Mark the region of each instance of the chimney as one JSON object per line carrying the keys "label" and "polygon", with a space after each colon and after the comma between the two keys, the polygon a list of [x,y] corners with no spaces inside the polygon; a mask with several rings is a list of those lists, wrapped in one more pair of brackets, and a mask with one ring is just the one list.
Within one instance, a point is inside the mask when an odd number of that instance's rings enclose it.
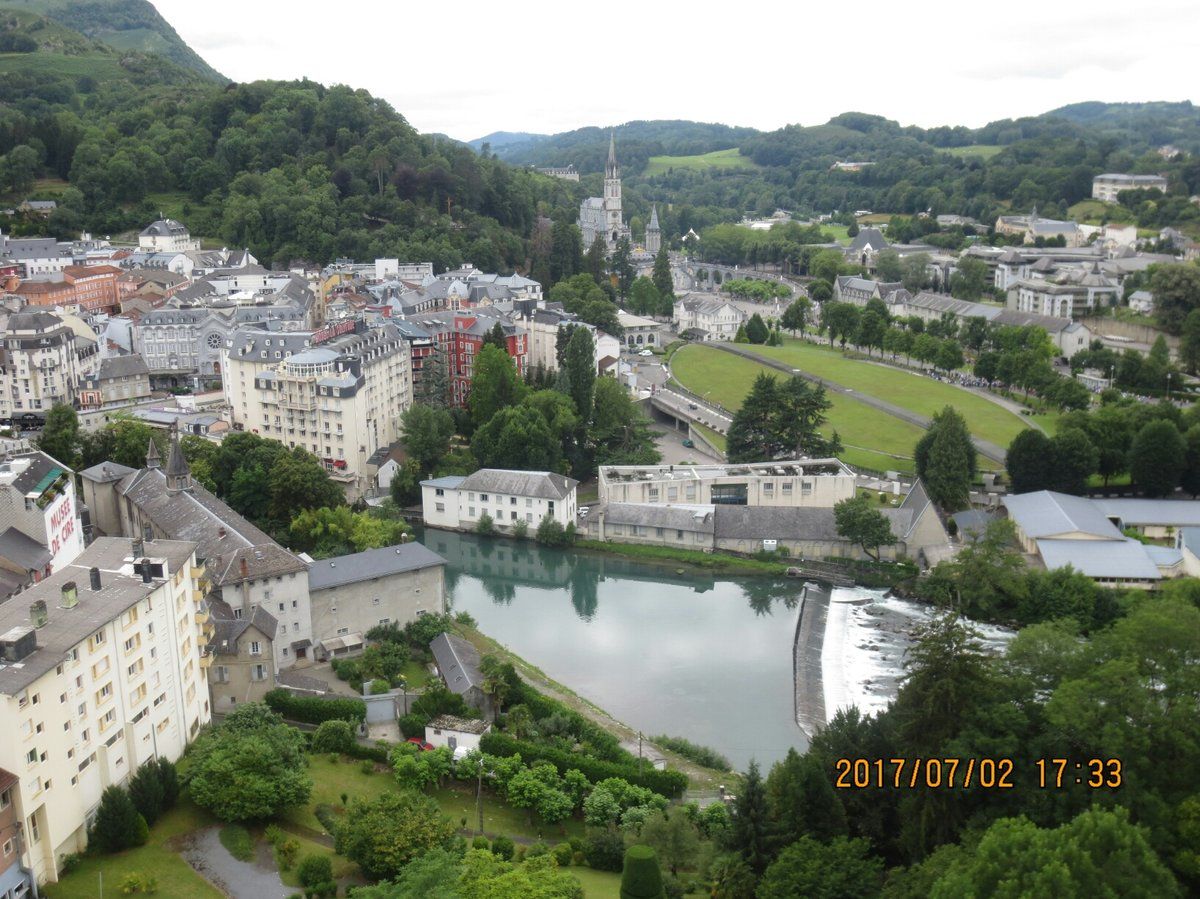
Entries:
{"label": "chimney", "polygon": [[218,535],[219,539],[224,539],[227,533],[225,527],[221,526],[218,530]]}
{"label": "chimney", "polygon": [[94,591],[99,591],[102,585],[101,582],[100,570],[96,567],[92,567],[89,571],[91,589]]}
{"label": "chimney", "polygon": [[248,579],[249,575],[248,561],[244,556],[240,560],[240,574],[243,579]]}
{"label": "chimney", "polygon": [[30,617],[35,628],[42,628],[48,621],[48,617],[47,606],[45,600],[37,600],[30,605]]}
{"label": "chimney", "polygon": [[78,595],[77,586],[74,581],[68,581],[61,586],[61,608],[66,609],[73,609],[78,603]]}
{"label": "chimney", "polygon": [[142,531],[142,537],[143,541],[148,543],[153,541],[153,533],[151,525],[144,523]]}
{"label": "chimney", "polygon": [[137,558],[144,554],[144,541],[140,538],[136,538],[132,540],[132,555]]}
{"label": "chimney", "polygon": [[150,565],[150,560],[144,557],[141,561],[141,575],[143,584],[150,584],[152,581]]}

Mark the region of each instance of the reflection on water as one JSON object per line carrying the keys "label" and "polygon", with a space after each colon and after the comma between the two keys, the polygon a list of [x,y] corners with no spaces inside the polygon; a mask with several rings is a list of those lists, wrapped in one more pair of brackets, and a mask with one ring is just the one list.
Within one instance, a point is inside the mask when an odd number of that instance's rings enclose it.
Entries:
{"label": "reflection on water", "polygon": [[652,565],[617,556],[546,549],[528,544],[429,530],[422,541],[449,561],[447,582],[453,608],[470,612],[484,631],[562,683],[647,735],[666,733],[714,747],[743,769],[752,757],[768,765],[794,747],[803,749],[807,742],[795,722],[792,652],[801,583],[718,579],[709,574],[679,576],[672,565]]}

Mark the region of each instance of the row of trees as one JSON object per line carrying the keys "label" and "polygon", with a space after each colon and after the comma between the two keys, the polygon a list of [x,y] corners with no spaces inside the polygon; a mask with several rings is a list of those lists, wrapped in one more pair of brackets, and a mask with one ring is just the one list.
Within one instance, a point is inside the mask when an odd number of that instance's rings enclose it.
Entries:
{"label": "row of trees", "polygon": [[1194,497],[1200,495],[1200,409],[1196,405],[1184,411],[1166,400],[1152,405],[1122,398],[1113,390],[1101,395],[1101,404],[1091,411],[1074,411],[1061,417],[1056,434],[1052,439],[1035,430],[1021,432],[1010,445],[1006,461],[1014,492],[1049,489],[1076,494],[1084,493],[1092,476],[1099,476],[1106,486],[1112,479],[1127,475],[1134,486],[1148,496],[1168,496],[1179,487]]}

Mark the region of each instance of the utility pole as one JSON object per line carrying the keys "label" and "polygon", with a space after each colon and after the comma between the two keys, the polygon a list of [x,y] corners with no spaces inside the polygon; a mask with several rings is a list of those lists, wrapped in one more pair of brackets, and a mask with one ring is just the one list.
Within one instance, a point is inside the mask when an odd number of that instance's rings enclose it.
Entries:
{"label": "utility pole", "polygon": [[639,730],[638,735],[638,739],[639,775],[642,775],[643,763],[642,765],[643,755],[643,734]]}

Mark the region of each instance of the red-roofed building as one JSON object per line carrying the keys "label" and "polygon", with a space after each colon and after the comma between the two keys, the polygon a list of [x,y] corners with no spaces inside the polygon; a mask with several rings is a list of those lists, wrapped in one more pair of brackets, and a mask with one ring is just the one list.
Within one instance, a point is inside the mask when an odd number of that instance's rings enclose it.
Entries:
{"label": "red-roofed building", "polygon": [[107,265],[67,266],[62,270],[62,281],[24,281],[11,292],[24,298],[30,306],[61,306],[72,311],[115,313],[119,311],[118,294],[118,280],[123,273],[121,269]]}

